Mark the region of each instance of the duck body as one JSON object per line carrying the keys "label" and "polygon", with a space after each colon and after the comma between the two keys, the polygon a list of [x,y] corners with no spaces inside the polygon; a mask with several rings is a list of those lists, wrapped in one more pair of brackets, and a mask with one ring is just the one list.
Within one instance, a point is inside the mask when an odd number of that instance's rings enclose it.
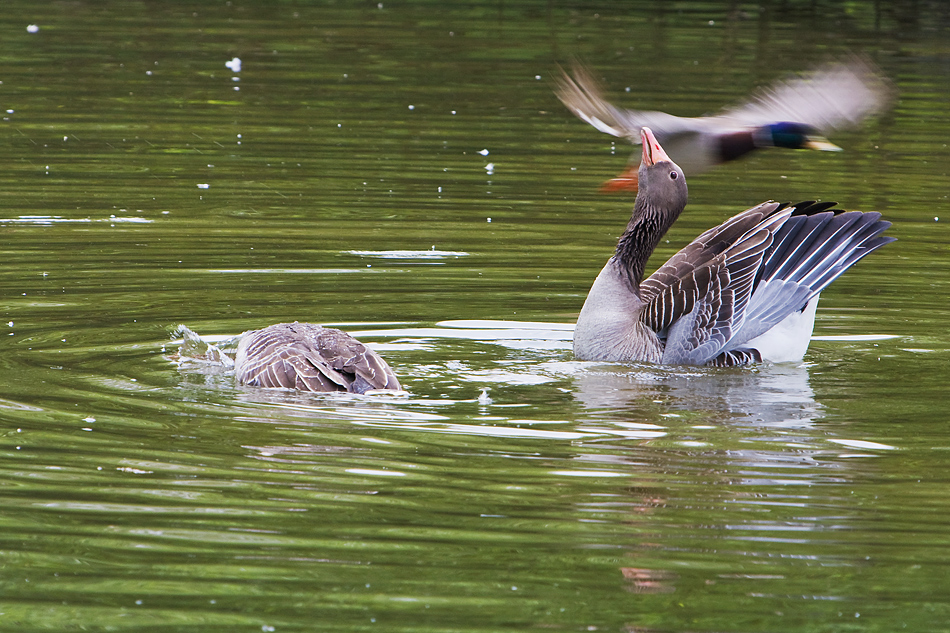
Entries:
{"label": "duck body", "polygon": [[831,212],[834,203],[803,202],[792,206],[770,201],[752,207],[701,234],[644,280],[644,266],[661,238],[686,206],[687,190],[682,170],[668,158],[649,128],[643,128],[643,157],[639,171],[640,187],[632,216],[615,252],[595,280],[577,320],[574,335],[574,353],[578,359],[624,362],[636,361],[689,365],[737,365],[766,360],[780,362],[800,360],[808,347],[820,292],[858,260],[895,239],[880,234],[891,225],[874,212]]}
{"label": "duck body", "polygon": [[239,343],[235,358],[235,375],[240,384],[270,388],[284,388],[315,392],[343,391],[361,394],[371,390],[401,390],[399,381],[390,367],[378,354],[350,335],[340,330],[309,323],[294,322],[278,324],[244,333]]}
{"label": "duck body", "polygon": [[[588,70],[580,66],[574,67],[573,76],[562,73],[556,95],[574,114],[600,131],[639,144],[641,127],[649,127],[672,160],[692,176],[717,165],[737,159],[761,148],[774,147],[792,149],[841,150],[823,137],[833,131],[855,126],[865,118],[883,109],[892,98],[890,86],[868,62],[857,58],[827,65],[801,77],[775,84],[750,98],[747,102],[708,117],[681,117],[659,111],[631,110],[616,107],[606,100],[601,89]],[[636,190],[638,170],[635,154],[627,170],[604,186],[605,191]]]}

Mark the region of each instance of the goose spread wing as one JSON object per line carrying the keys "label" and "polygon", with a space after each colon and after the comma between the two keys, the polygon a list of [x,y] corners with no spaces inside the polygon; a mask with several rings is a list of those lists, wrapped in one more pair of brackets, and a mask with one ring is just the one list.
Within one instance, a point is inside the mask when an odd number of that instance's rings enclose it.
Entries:
{"label": "goose spread wing", "polygon": [[863,119],[884,109],[893,99],[893,89],[887,81],[867,60],[856,57],[826,65],[806,75],[774,84],[755,95],[746,103],[727,110],[709,120],[726,126],[755,127],[781,121],[804,123],[825,134],[837,129],[854,127]]}
{"label": "goose spread wing", "polygon": [[[684,278],[672,288],[678,297],[687,299],[683,304],[683,309],[690,309],[669,325],[663,356],[663,363],[699,365],[705,364],[718,356],[741,327],[757,269],[761,264],[761,259],[772,238],[770,231],[764,228],[755,231],[726,252],[716,257],[709,265]],[[709,270],[707,275],[698,274],[700,270]]]}
{"label": "goose spread wing", "polygon": [[246,333],[240,342],[235,362],[235,369],[238,380],[243,384],[264,387],[279,387],[318,392],[345,391],[360,393],[373,389],[401,389],[398,381],[388,364],[373,351],[345,332],[308,323],[285,323]]}
{"label": "goose spread wing", "polygon": [[677,316],[677,312],[670,312],[667,307],[654,302],[655,297],[663,293],[679,279],[683,278],[693,271],[706,265],[712,260],[738,241],[766,218],[783,210],[787,206],[770,200],[740,213],[699,235],[688,245],[675,254],[640,285],[640,298],[649,307],[644,312],[644,320],[656,331],[663,329]]}
{"label": "goose spread wing", "polygon": [[774,233],[788,218],[793,210],[773,201],[756,206],[707,231],[678,253],[640,286],[645,306],[640,314],[641,321],[666,340],[663,358],[663,363],[699,365],[716,359],[743,325],[745,314],[763,257],[772,244]]}
{"label": "goose spread wing", "polygon": [[696,134],[704,130],[706,126],[703,119],[679,117],[659,111],[643,111],[622,109],[614,106],[604,98],[602,88],[587,69],[579,64],[572,68],[573,76],[562,70],[562,76],[558,78],[557,95],[564,105],[579,118],[602,132],[626,139],[633,144],[637,145],[641,144],[640,131],[642,127],[649,127],[663,144],[668,143],[673,137]]}
{"label": "goose spread wing", "polygon": [[757,275],[754,291],[750,300],[745,323],[730,346],[740,346],[767,331],[804,305],[860,259],[896,238],[881,235],[892,223],[880,219],[880,214],[875,212],[834,212],[829,210],[835,203],[804,202],[795,205],[793,214],[779,229]]}

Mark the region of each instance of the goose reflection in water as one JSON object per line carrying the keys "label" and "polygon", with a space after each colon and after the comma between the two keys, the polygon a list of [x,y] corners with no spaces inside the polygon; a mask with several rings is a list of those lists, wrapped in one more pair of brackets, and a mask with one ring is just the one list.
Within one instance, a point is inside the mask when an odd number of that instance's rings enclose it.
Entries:
{"label": "goose reflection in water", "polygon": [[[594,366],[575,375],[573,392],[576,400],[602,420],[601,426],[630,424],[631,415],[658,423],[666,432],[663,442],[685,450],[691,463],[723,474],[723,485],[780,486],[827,482],[842,478],[842,461],[818,458],[839,455],[841,447],[817,428],[816,423],[824,416],[824,407],[816,401],[808,380],[807,368],[801,365],[777,364],[759,367],[755,370],[701,370],[689,372],[638,371],[629,367]],[[656,468],[663,471],[669,456],[657,457]],[[727,436],[717,431],[725,427]]]}
{"label": "goose reflection in water", "polygon": [[615,412],[626,417],[632,409],[662,402],[665,408],[703,413],[705,419],[787,428],[806,428],[822,416],[822,407],[814,398],[814,393],[809,385],[807,368],[800,364],[785,363],[740,369],[713,369],[661,368],[654,366],[641,370],[625,365],[592,365],[574,375],[575,399],[587,409],[600,409],[609,414]]}

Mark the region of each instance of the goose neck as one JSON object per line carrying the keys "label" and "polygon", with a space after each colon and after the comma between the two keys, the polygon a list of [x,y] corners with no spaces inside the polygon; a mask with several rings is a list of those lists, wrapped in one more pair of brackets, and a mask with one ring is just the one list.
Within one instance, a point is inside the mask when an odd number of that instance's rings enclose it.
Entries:
{"label": "goose neck", "polygon": [[644,202],[638,197],[633,213],[622,236],[619,240],[615,255],[615,259],[626,276],[633,291],[639,294],[639,286],[642,280],[647,262],[662,238],[678,217],[682,209],[672,211],[661,209]]}

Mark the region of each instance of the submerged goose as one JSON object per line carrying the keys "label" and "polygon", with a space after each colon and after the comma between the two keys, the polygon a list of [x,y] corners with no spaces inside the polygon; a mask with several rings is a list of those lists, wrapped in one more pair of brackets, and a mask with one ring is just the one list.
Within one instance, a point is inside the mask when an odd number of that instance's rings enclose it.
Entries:
{"label": "submerged goose", "polygon": [[344,391],[361,394],[371,390],[401,390],[399,381],[389,366],[378,354],[343,331],[314,324],[293,322],[277,324],[263,329],[246,332],[240,340],[235,359],[235,374],[239,383],[259,387],[278,387],[317,392]]}
{"label": "submerged goose", "polygon": [[[828,65],[799,78],[775,84],[744,103],[709,117],[685,118],[661,112],[619,109],[605,100],[599,86],[586,69],[576,65],[572,77],[565,72],[559,81],[557,96],[577,116],[601,131],[640,144],[640,128],[649,126],[674,160],[692,176],[713,166],[736,159],[758,148],[775,147],[795,149],[841,150],[821,136],[835,130],[855,126],[863,119],[883,109],[892,97],[889,84],[865,61],[856,58]],[[605,184],[604,191],[636,190],[638,169],[635,154],[624,173]]]}
{"label": "submerged goose", "polygon": [[643,149],[639,172],[640,186],[632,215],[613,255],[593,283],[577,321],[574,333],[574,355],[582,360],[635,361],[693,365],[736,365],[765,360],[777,362],[802,360],[813,329],[819,293],[859,259],[895,239],[880,234],[891,225],[874,212],[831,212],[832,203],[805,202],[790,206],[770,201],[757,205],[704,232],[641,283],[648,258],[687,204],[687,188],[682,169],[671,161],[648,127],[641,131]]}

